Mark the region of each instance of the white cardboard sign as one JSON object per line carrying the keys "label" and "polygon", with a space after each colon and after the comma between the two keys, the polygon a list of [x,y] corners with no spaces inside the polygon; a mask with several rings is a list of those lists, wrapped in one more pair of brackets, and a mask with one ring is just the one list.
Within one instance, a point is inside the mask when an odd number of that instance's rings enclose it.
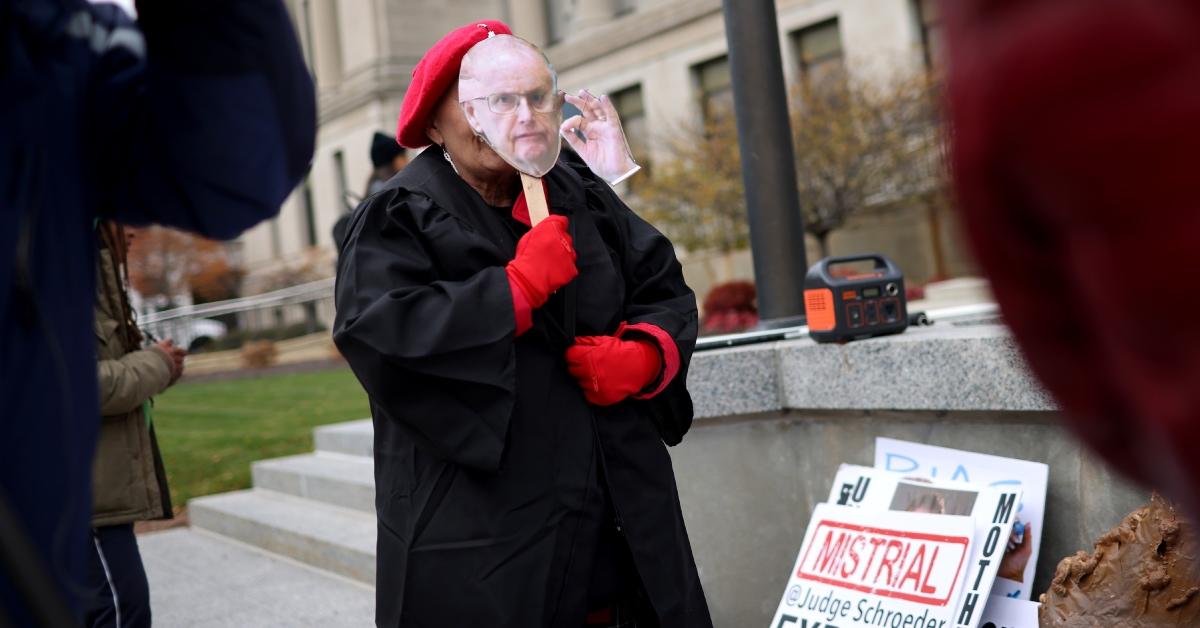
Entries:
{"label": "white cardboard sign", "polygon": [[975,523],[972,550],[969,560],[966,582],[962,594],[956,601],[953,625],[960,628],[978,628],[1014,523],[1016,506],[1022,497],[1019,489],[1004,490],[957,483],[906,480],[881,469],[842,464],[837,474],[829,497],[829,503],[856,507],[875,514],[878,521],[887,521],[897,511],[970,516]]}
{"label": "white cardboard sign", "polygon": [[992,594],[1026,600],[1031,597],[1033,580],[1040,550],[1048,479],[1048,468],[1045,464],[885,438],[877,438],[874,466],[904,477],[918,477],[953,482],[965,482],[987,487],[1022,490],[1022,498],[1017,510],[1017,527],[1023,542],[1010,549],[1005,570],[1000,572],[995,582]]}
{"label": "white cardboard sign", "polygon": [[878,514],[844,506],[817,504],[770,628],[829,628],[895,626],[910,628],[952,628],[955,603],[966,582],[975,522],[970,517],[899,512],[890,513],[882,523]]}
{"label": "white cardboard sign", "polygon": [[1040,604],[1030,601],[1013,599],[1001,596],[991,596],[985,608],[980,628],[1039,628],[1039,622],[1038,613]]}

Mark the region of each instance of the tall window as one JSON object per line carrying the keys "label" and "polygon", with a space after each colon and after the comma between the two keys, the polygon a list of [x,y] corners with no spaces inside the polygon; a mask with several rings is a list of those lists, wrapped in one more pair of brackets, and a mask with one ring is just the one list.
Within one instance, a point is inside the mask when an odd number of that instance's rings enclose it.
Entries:
{"label": "tall window", "polygon": [[649,141],[643,96],[641,86],[635,85],[610,94],[610,98],[620,117],[631,150],[636,161],[643,166],[647,166]]}
{"label": "tall window", "polygon": [[317,231],[315,211],[310,184],[307,177],[303,183],[302,192],[302,199],[305,221],[305,236],[308,247],[317,246]]}
{"label": "tall window", "polygon": [[335,181],[339,207],[342,212],[350,211],[352,208],[348,200],[348,194],[349,190],[343,152],[341,150],[333,151],[332,157],[335,171]]}
{"label": "tall window", "polygon": [[280,231],[279,218],[274,218],[269,221],[269,232],[271,244],[272,258],[277,259],[281,257],[282,253],[282,236]]}
{"label": "tall window", "polygon": [[733,112],[733,97],[732,84],[728,56],[725,55],[694,66],[693,70],[696,78],[701,111],[706,121],[710,121]]}
{"label": "tall window", "polygon": [[844,70],[842,45],[837,20],[833,19],[793,32],[792,39],[800,74],[799,79],[805,89],[819,89],[821,85],[831,80],[838,80]]}
{"label": "tall window", "polygon": [[914,7],[920,31],[923,53],[926,66],[930,72],[935,73],[941,69],[944,47],[942,22],[937,3],[933,0],[914,0]]}

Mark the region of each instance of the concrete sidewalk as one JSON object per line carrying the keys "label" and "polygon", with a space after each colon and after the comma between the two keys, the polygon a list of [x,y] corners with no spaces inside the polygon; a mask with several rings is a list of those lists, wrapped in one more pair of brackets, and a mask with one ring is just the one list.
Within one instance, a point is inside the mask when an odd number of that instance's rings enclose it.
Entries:
{"label": "concrete sidewalk", "polygon": [[194,628],[243,627],[247,628],[316,626],[332,628],[374,626],[374,591],[371,587],[205,532],[186,528],[140,535],[138,540],[150,585],[154,624],[161,626]]}

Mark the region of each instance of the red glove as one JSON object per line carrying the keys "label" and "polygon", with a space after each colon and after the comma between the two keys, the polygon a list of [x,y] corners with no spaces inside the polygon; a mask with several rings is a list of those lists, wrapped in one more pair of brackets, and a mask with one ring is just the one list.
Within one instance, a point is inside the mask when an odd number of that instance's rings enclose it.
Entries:
{"label": "red glove", "polygon": [[577,380],[584,392],[585,397],[590,403],[603,406],[612,405],[641,392],[659,377],[662,367],[662,360],[656,346],[649,341],[635,340],[624,340],[611,336],[582,336],[576,338],[575,344],[566,351],[568,370]]}
{"label": "red glove", "polygon": [[565,216],[555,215],[547,218],[534,227],[519,240],[514,258],[506,268],[511,287],[519,289],[531,308],[540,308],[552,293],[571,281],[578,273],[575,263],[576,255],[570,235],[567,231],[568,222]]}

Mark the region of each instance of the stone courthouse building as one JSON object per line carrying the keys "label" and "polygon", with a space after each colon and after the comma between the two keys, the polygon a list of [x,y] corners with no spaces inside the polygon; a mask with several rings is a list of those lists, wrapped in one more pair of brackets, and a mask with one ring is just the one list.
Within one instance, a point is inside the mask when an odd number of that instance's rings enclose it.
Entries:
{"label": "stone courthouse building", "polygon": [[[354,205],[370,173],[369,147],[374,131],[394,132],[396,117],[413,69],[423,52],[447,31],[472,20],[496,17],[509,23],[517,34],[543,47],[559,74],[560,87],[571,92],[583,88],[613,97],[636,152],[654,158],[653,129],[665,129],[732,100],[726,41],[720,0],[287,0],[319,91],[319,135],[311,174],[287,201],[279,217],[254,229],[240,239],[240,256],[248,271],[246,294],[267,288],[264,279],[286,267],[307,264],[307,271],[316,276],[332,274],[334,256],[331,229],[338,217]],[[922,72],[937,65],[941,34],[938,19],[927,0],[777,0],[779,35],[786,78],[791,83],[809,80],[835,68],[855,72]],[[833,235],[830,246],[835,253],[878,251],[895,257],[913,282],[927,281],[939,264],[953,276],[970,271],[950,216],[930,216],[926,209],[916,208],[864,214]],[[703,271],[702,253],[684,254],[685,272],[701,298],[713,281],[752,275],[748,253],[736,254],[722,264],[722,277]]]}

